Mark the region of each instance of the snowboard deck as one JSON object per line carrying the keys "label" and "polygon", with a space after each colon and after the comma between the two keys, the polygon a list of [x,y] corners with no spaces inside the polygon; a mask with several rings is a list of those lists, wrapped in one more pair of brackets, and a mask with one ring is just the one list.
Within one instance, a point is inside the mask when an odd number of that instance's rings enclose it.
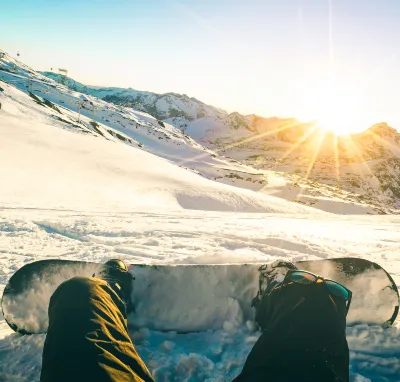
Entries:
{"label": "snowboard deck", "polygon": [[[246,264],[186,265],[156,265],[134,264],[130,266],[130,271],[136,278],[131,296],[136,311],[128,316],[128,324],[132,327],[144,327],[161,331],[191,332],[221,329],[227,321],[239,324],[254,319],[254,309],[250,305],[258,290],[259,270],[261,263]],[[47,312],[51,295],[61,283],[75,276],[84,276],[91,277],[103,264],[65,260],[41,260],[23,266],[11,277],[4,291],[1,306],[6,321],[13,330],[22,334],[45,333],[48,326]],[[360,258],[338,258],[295,262],[297,268],[309,271],[341,283],[353,292],[353,298],[347,320],[348,325],[362,323],[384,325],[391,325],[397,317],[399,306],[399,296],[397,287],[390,275],[378,264]]]}

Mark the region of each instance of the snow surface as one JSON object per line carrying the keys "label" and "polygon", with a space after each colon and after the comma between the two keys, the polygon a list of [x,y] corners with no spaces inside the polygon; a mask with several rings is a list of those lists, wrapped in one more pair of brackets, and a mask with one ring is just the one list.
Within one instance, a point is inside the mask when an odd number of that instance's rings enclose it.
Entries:
{"label": "snow surface", "polygon": [[[179,166],[184,155],[204,155],[197,162],[212,173],[213,166],[221,166],[222,158],[212,162],[210,153],[193,143],[190,150],[177,149],[181,160],[173,159],[174,150],[152,144],[159,139],[147,140],[147,147],[139,148],[133,135],[125,135],[133,141],[124,143],[100,126],[104,135],[97,134],[89,125],[90,115],[86,110],[78,129],[56,118],[77,122],[77,105],[62,110],[62,115],[50,108],[41,106],[25,93],[0,81],[0,103],[0,159],[2,176],[0,182],[0,294],[13,273],[24,264],[41,259],[56,258],[101,262],[117,256],[130,263],[205,264],[267,262],[280,257],[296,260],[349,256],[362,257],[379,263],[391,273],[396,282],[400,285],[400,216],[343,216],[325,213],[271,196],[209,180]],[[158,381],[228,381],[239,373],[249,352],[259,335],[251,321],[240,321],[234,314],[218,329],[189,334],[163,333],[145,328],[131,330],[134,344]],[[400,339],[399,324],[391,328],[361,325],[348,328],[347,335],[351,353],[351,381],[400,381]],[[0,381],[39,381],[44,335],[24,336],[12,333],[1,316],[0,321]],[[75,100],[81,96],[64,89],[56,94],[63,103],[70,96]],[[125,113],[143,124],[139,113],[127,109]],[[123,131],[108,125],[111,132]],[[61,108],[55,97],[51,99]]]}
{"label": "snow surface", "polygon": [[[283,216],[279,214],[245,214],[199,211],[182,211],[158,213],[133,213],[62,211],[31,209],[12,209],[2,208],[0,231],[2,273],[0,277],[2,288],[13,272],[26,263],[45,258],[63,258],[102,262],[111,257],[119,257],[130,263],[184,263],[259,262],[270,261],[279,256],[297,260],[331,257],[344,255],[364,257],[380,263],[394,276],[398,285],[400,280],[399,258],[400,250],[397,240],[400,233],[400,217],[316,217],[312,219],[300,216]],[[138,350],[156,376],[161,380],[191,380],[228,380],[239,372],[247,355],[259,334],[250,321],[238,322],[234,315],[219,330],[194,334],[161,333],[144,328],[131,333]],[[377,326],[360,325],[348,329],[348,339],[351,351],[353,379],[359,374],[373,381],[400,380],[400,334],[397,328],[383,329]],[[40,354],[44,339],[43,335],[24,337],[12,333],[3,321],[0,325],[2,373],[23,380],[38,380],[41,362]]]}
{"label": "snow surface", "polygon": [[63,208],[86,210],[116,209],[123,211],[157,209],[204,209],[220,211],[262,212],[311,213],[312,209],[277,198],[214,182],[177,166],[168,161],[134,147],[123,144],[111,144],[107,140],[60,129],[56,121],[49,121],[48,116],[33,108],[34,102],[26,95],[15,89],[7,88],[4,93],[10,97],[1,100],[4,107],[0,110],[2,123],[0,149],[0,161],[13,164],[4,168],[0,183],[1,190],[0,203],[10,207]]}

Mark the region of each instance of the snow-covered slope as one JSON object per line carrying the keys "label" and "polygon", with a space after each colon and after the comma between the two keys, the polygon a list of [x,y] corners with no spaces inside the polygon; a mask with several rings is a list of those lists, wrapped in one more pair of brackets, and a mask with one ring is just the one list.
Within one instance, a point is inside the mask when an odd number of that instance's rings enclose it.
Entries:
{"label": "snow-covered slope", "polygon": [[[400,181],[400,133],[384,123],[373,126],[361,134],[337,137],[313,126],[296,125],[287,127],[282,125],[273,132],[261,133],[244,137],[206,137],[201,141],[216,151],[240,160],[258,169],[285,175],[288,187],[277,189],[272,188],[270,193],[278,196],[287,197],[292,190],[298,201],[318,208],[325,209],[321,204],[321,199],[343,199],[354,206],[358,205],[372,208],[375,213],[399,213]],[[269,190],[268,185],[264,190]]]}
{"label": "snow-covered slope", "polygon": [[[60,85],[7,56],[0,60],[0,162],[2,176],[0,183],[0,293],[13,273],[23,264],[45,258],[60,258],[99,262],[118,257],[129,263],[164,264],[269,262],[279,257],[296,260],[348,256],[364,257],[385,266],[400,286],[399,248],[400,220],[395,216],[346,216],[322,213],[314,209],[256,192],[267,185],[249,179],[262,181],[268,177],[270,188],[283,189],[280,183],[289,181],[276,172],[264,173],[225,158],[193,141],[178,129],[143,112],[117,106]],[[162,333],[146,329],[130,330],[135,345],[157,380],[202,381],[229,381],[239,373],[250,350],[260,334],[251,321],[243,322],[230,314],[220,330],[190,334]],[[397,325],[391,328],[361,325],[347,328],[347,336],[351,352],[351,381],[400,381],[400,335]],[[22,336],[12,333],[0,315],[0,381],[39,381],[44,335]],[[237,129],[237,136],[247,137],[247,131]],[[206,119],[195,121],[207,130]]]}
{"label": "snow-covered slope", "polygon": [[129,88],[102,87],[88,86],[53,72],[41,72],[47,77],[64,84],[69,88],[83,93],[92,95],[109,102],[122,106],[124,106],[148,113],[159,119],[163,120],[177,118],[182,120],[182,125],[184,120],[189,121],[205,117],[211,117],[220,120],[226,119],[227,114],[225,111],[203,103],[195,98],[175,93],[158,94],[145,91],[140,91]]}
{"label": "snow-covered slope", "polygon": [[[83,85],[71,79],[62,77],[55,73],[45,72],[48,77],[66,84],[69,88],[79,90],[116,104],[130,107],[150,113],[166,123],[170,124],[215,152],[257,168],[259,174],[263,174],[262,192],[331,212],[348,214],[357,213],[399,213],[400,181],[399,146],[400,134],[385,124],[379,124],[370,128],[363,133],[347,137],[337,137],[330,133],[326,134],[313,123],[301,123],[295,119],[265,118],[255,115],[244,116],[236,112],[231,113],[205,104],[195,98],[173,93],[159,94],[119,88],[102,88]],[[242,182],[248,178],[239,173],[218,175],[217,179],[236,179],[236,185],[250,187]]]}
{"label": "snow-covered slope", "polygon": [[71,129],[98,136],[114,141],[118,140],[130,146],[139,147],[199,174],[206,178],[215,180],[219,182],[253,190],[259,190],[267,181],[264,174],[234,160],[222,157],[200,145],[179,129],[146,113],[129,108],[117,106],[101,100],[93,96],[83,94],[68,88],[34,71],[25,65],[6,55],[0,59],[0,79],[14,86],[30,95],[32,99],[45,108],[52,109],[54,113],[53,118],[57,119]]}
{"label": "snow-covered slope", "polygon": [[4,168],[0,183],[1,191],[0,204],[7,207],[66,208],[77,208],[81,210],[106,210],[110,208],[125,211],[135,210],[162,209],[176,210],[181,208],[226,211],[308,213],[307,208],[276,198],[215,182],[142,150],[133,142],[127,145],[114,138],[111,130],[107,130],[99,125],[93,126],[94,132],[89,129],[90,123],[83,130],[84,124],[75,126],[60,120],[75,119],[73,113],[64,109],[59,112],[45,105],[37,95],[33,98],[10,85],[0,81],[1,120],[0,162],[10,164]]}

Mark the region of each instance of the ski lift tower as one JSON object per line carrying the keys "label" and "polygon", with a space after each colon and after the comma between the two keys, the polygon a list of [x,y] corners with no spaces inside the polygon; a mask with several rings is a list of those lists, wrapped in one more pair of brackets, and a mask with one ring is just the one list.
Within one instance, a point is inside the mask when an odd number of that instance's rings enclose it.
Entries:
{"label": "ski lift tower", "polygon": [[67,69],[63,69],[59,68],[59,79],[61,84],[66,85],[67,83],[68,74],[68,70]]}

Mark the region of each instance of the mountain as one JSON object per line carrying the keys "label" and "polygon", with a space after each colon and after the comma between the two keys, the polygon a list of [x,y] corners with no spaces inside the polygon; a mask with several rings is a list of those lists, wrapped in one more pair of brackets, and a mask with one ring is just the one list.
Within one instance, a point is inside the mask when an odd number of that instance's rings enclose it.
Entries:
{"label": "mountain", "polygon": [[213,118],[217,120],[224,121],[229,118],[228,113],[223,110],[217,108],[206,104],[192,97],[175,93],[158,94],[145,91],[139,91],[129,88],[102,87],[88,86],[53,72],[42,72],[43,75],[65,85],[70,89],[94,96],[103,100],[117,105],[131,108],[148,113],[158,119],[167,121],[173,120],[176,127],[183,129],[189,125],[191,121],[202,118],[207,117]]}
{"label": "mountain", "polygon": [[[72,79],[53,72],[41,72],[41,74],[73,90],[84,93],[117,105],[145,112],[160,120],[170,123],[183,131],[190,130],[195,134],[200,135],[204,135],[208,132],[215,136],[215,130],[220,130],[217,135],[234,131],[242,130],[259,133],[282,124],[293,124],[294,120],[298,124],[300,123],[294,119],[266,118],[260,117],[256,115],[250,115],[244,116],[237,112],[228,113],[224,110],[204,103],[194,97],[190,97],[185,94],[170,93],[158,94],[146,91],[140,91],[129,88],[106,87],[90,86],[83,84]],[[199,132],[201,129],[196,121],[203,121],[204,131]]]}
{"label": "mountain", "polygon": [[[232,113],[227,116],[234,123],[244,123],[251,128],[232,128],[223,121],[205,117],[192,120],[186,132],[143,111],[116,105],[69,88],[43,76],[0,51],[0,212],[0,295],[14,272],[27,263],[45,259],[63,259],[102,263],[111,258],[121,258],[129,264],[168,265],[191,264],[242,264],[270,262],[283,257],[289,260],[313,260],[349,256],[368,259],[385,267],[399,286],[399,249],[400,219],[395,216],[339,216],[302,205],[298,190],[312,196],[316,207],[340,213],[375,213],[381,209],[375,203],[351,201],[355,194],[342,195],[337,187],[315,182],[308,184],[306,189],[295,185],[295,179],[304,180],[301,176],[284,171],[259,170],[218,153],[225,151],[258,165],[253,154],[268,158],[268,138],[271,142],[271,154],[282,156],[309,127],[306,123],[297,130],[294,120],[265,119]],[[245,313],[250,307],[252,287],[258,285],[257,275],[253,275],[252,286],[236,278],[240,290],[249,297],[247,302],[232,297],[232,286],[227,279],[213,280],[218,287],[214,293],[203,293],[204,280],[182,273],[179,277],[179,288],[169,290],[170,300],[174,302],[188,290],[196,290],[208,304],[205,311],[187,311],[183,305],[172,307],[169,300],[154,301],[153,311],[168,315],[171,310],[186,311],[185,318],[198,322],[212,312],[223,324],[221,329],[192,333],[160,332],[148,327],[129,330],[135,346],[156,380],[231,381],[239,374],[251,349],[261,333]],[[386,328],[364,325],[348,326],[346,334],[351,352],[350,380],[399,380],[400,331],[395,327]],[[11,332],[0,310],[0,381],[39,381],[45,335],[25,336]],[[393,131],[384,126],[377,127],[363,138],[374,154],[375,135],[389,139],[395,138]],[[190,131],[211,146],[215,151],[205,147],[186,134]],[[274,191],[287,190],[281,199],[266,194]],[[139,301],[135,306],[138,313],[148,303]],[[224,285],[229,291],[228,299],[219,292]],[[137,293],[147,285],[135,283]],[[280,133],[281,124],[285,124],[286,130]],[[133,267],[134,272],[140,272],[141,267]]]}
{"label": "mountain", "polygon": [[[378,124],[359,134],[337,137],[333,134],[322,130],[313,122],[303,123],[293,118],[266,118],[255,115],[242,115],[236,112],[229,113],[221,109],[207,105],[195,98],[174,93],[158,94],[128,89],[87,86],[52,72],[43,72],[45,76],[64,83],[71,89],[79,90],[117,105],[146,112],[173,126],[214,152],[250,166],[264,176],[262,192],[270,194],[325,210],[343,213],[398,213],[400,195],[399,148],[400,134],[385,123]],[[239,173],[227,175],[240,182],[244,177]]]}
{"label": "mountain", "polygon": [[[221,153],[240,160],[249,165],[258,169],[283,172],[292,178],[292,186],[299,189],[300,201],[310,205],[315,205],[319,201],[314,199],[315,184],[320,184],[319,189],[329,188],[335,197],[340,195],[348,200],[380,206],[380,213],[398,213],[400,196],[400,134],[385,123],[380,123],[359,134],[338,137],[315,126],[302,124],[290,126],[281,126],[276,133],[273,129],[267,132],[250,135],[245,138],[238,139],[226,136],[217,141],[208,137],[203,138],[203,143],[209,142],[209,146]],[[287,190],[280,189],[272,194],[283,196]]]}
{"label": "mountain", "polygon": [[185,209],[215,211],[310,213],[319,213],[312,209],[258,192],[265,181],[264,174],[238,162],[221,157],[197,143],[180,130],[145,113],[114,105],[100,99],[74,91],[45,77],[6,55],[0,59],[0,81],[1,123],[0,162],[9,164],[3,170],[1,185],[0,205],[10,207],[26,207],[50,209],[76,208],[80,210],[103,210],[107,206],[119,211],[144,210],[174,210]]}

